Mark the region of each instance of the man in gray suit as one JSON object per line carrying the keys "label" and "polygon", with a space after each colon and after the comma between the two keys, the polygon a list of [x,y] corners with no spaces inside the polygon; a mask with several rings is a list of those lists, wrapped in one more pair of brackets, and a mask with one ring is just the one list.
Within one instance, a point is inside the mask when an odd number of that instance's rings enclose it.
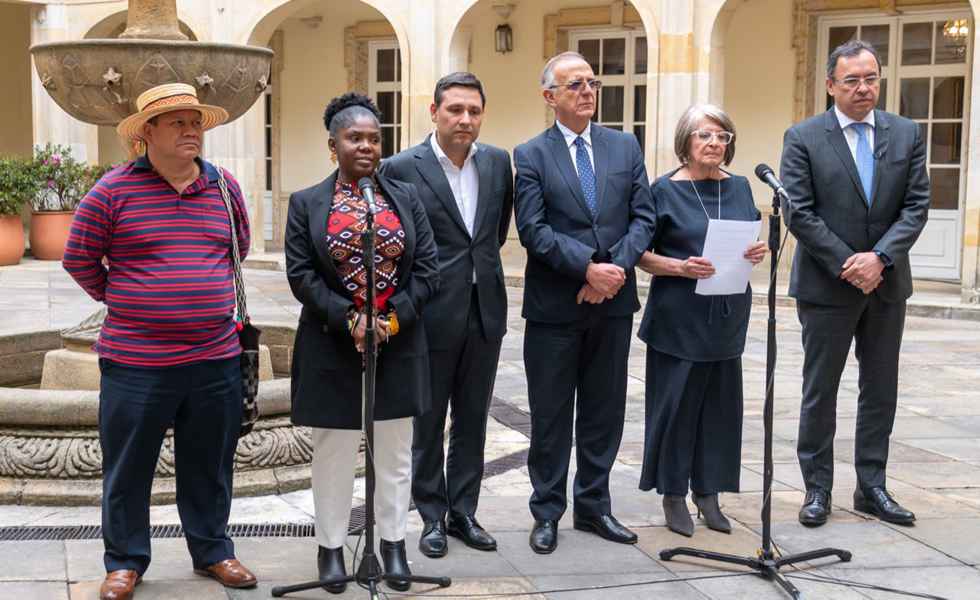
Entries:
{"label": "man in gray suit", "polygon": [[785,209],[786,224],[798,241],[788,293],[796,299],[804,350],[803,389],[797,453],[807,491],[798,519],[806,526],[823,525],[830,515],[837,391],[852,339],[856,341],[860,390],[858,398],[854,455],[857,480],[853,508],[896,524],[912,524],[916,517],[893,499],[886,487],[886,465],[897,400],[898,363],[906,308],[912,285],[908,253],[926,223],[929,201],[925,146],[918,124],[897,115],[875,109],[880,91],[880,60],[872,45],[853,40],[833,50],[827,65],[827,91],[834,99],[834,108],[791,127],[785,134],[781,168],[783,184],[791,199]]}
{"label": "man in gray suit", "polygon": [[[483,470],[487,418],[502,340],[506,331],[507,299],[499,250],[507,236],[513,203],[513,177],[509,153],[484,143],[476,144],[486,104],[482,84],[473,74],[460,72],[447,75],[437,82],[430,111],[436,130],[421,143],[385,161],[380,171],[387,176],[416,184],[432,227],[439,252],[441,289],[424,309],[431,377],[432,411],[415,418],[412,497],[425,523],[418,547],[424,555],[436,558],[447,554],[447,532],[477,550],[495,550],[496,542],[475,519]],[[448,407],[452,407],[448,458],[443,455],[444,429]]]}

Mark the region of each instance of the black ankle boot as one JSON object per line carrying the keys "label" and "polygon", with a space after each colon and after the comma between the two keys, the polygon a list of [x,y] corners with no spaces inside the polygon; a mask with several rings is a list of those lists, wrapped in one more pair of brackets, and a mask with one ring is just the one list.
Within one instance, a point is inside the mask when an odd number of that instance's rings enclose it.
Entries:
{"label": "black ankle boot", "polygon": [[[405,544],[404,540],[394,542],[390,542],[383,539],[380,542],[380,552],[384,566],[385,582],[387,586],[396,591],[406,591],[410,589],[411,584],[408,580],[398,579],[400,577],[406,577],[412,575],[407,561]],[[394,580],[389,579],[388,576],[394,577]]]}
{"label": "black ankle boot", "polygon": [[[343,553],[343,547],[331,549],[319,546],[318,550],[317,561],[318,572],[320,580],[333,579],[341,578],[346,576],[346,572]],[[346,582],[342,582],[322,586],[327,591],[334,594],[343,593],[347,587]]]}

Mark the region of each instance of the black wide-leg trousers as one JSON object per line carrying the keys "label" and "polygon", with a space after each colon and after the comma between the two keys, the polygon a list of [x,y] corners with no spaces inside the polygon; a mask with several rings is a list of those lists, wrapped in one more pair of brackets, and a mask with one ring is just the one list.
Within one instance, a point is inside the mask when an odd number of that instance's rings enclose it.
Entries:
{"label": "black wide-leg trousers", "polygon": [[741,358],[704,362],[686,360],[648,348],[646,359],[646,402],[644,456],[639,488],[643,490],[657,489],[659,494],[685,496],[689,489],[700,495],[739,491],[743,408],[743,391]]}
{"label": "black wide-leg trousers", "polygon": [[624,426],[628,355],[633,321],[631,317],[596,317],[582,322],[555,324],[527,321],[524,342],[524,353],[531,417],[531,437],[528,458],[528,469],[533,491],[529,503],[531,514],[537,520],[559,520],[567,508],[567,480],[574,426],[577,470],[573,486],[573,506],[575,514],[589,518],[611,513],[609,474],[619,449]]}
{"label": "black wide-leg trousers", "polygon": [[151,558],[149,509],[152,481],[166,430],[173,426],[177,507],[194,568],[201,568],[234,557],[234,546],[226,531],[231,506],[233,466],[242,414],[240,361],[234,358],[163,368],[140,368],[100,359],[101,374],[99,429],[103,460],[102,528],[105,549],[104,561],[107,572],[124,569],[145,573]]}

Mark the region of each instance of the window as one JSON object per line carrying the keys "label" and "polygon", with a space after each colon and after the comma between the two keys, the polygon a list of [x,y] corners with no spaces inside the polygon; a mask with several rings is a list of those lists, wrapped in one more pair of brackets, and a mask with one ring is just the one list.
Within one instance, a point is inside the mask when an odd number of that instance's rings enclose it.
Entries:
{"label": "window", "polygon": [[586,58],[598,78],[602,80],[603,86],[600,91],[594,121],[610,128],[633,133],[638,139],[641,149],[645,149],[646,111],[647,39],[645,34],[626,30],[601,31],[593,30],[583,30],[570,33],[570,46]]}
{"label": "window", "polygon": [[396,40],[389,41],[373,41],[369,43],[369,94],[374,100],[381,112],[382,156],[387,157],[397,153],[400,147],[402,127],[401,105],[402,101],[401,62],[400,51]]}

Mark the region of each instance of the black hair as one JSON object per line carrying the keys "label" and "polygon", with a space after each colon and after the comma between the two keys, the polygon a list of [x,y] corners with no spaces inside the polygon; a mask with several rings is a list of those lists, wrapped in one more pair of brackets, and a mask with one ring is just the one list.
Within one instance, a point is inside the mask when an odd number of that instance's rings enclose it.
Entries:
{"label": "black hair", "polygon": [[365,116],[372,119],[380,125],[381,113],[371,98],[365,95],[354,92],[350,92],[334,98],[330,101],[325,110],[324,117],[324,124],[331,136],[336,136],[340,129],[349,127],[359,118]]}
{"label": "black hair", "polygon": [[441,105],[443,94],[447,89],[454,87],[463,87],[473,89],[478,91],[481,99],[481,105],[485,106],[486,100],[482,84],[476,76],[468,72],[455,72],[441,78],[436,84],[434,92],[434,102],[437,107]]}
{"label": "black hair", "polygon": [[878,53],[872,44],[861,40],[851,40],[840,45],[832,51],[828,59],[827,68],[827,78],[833,80],[837,64],[841,57],[853,58],[857,56],[862,52],[866,51],[872,54],[875,59],[878,66],[879,76],[881,72],[881,59]]}

